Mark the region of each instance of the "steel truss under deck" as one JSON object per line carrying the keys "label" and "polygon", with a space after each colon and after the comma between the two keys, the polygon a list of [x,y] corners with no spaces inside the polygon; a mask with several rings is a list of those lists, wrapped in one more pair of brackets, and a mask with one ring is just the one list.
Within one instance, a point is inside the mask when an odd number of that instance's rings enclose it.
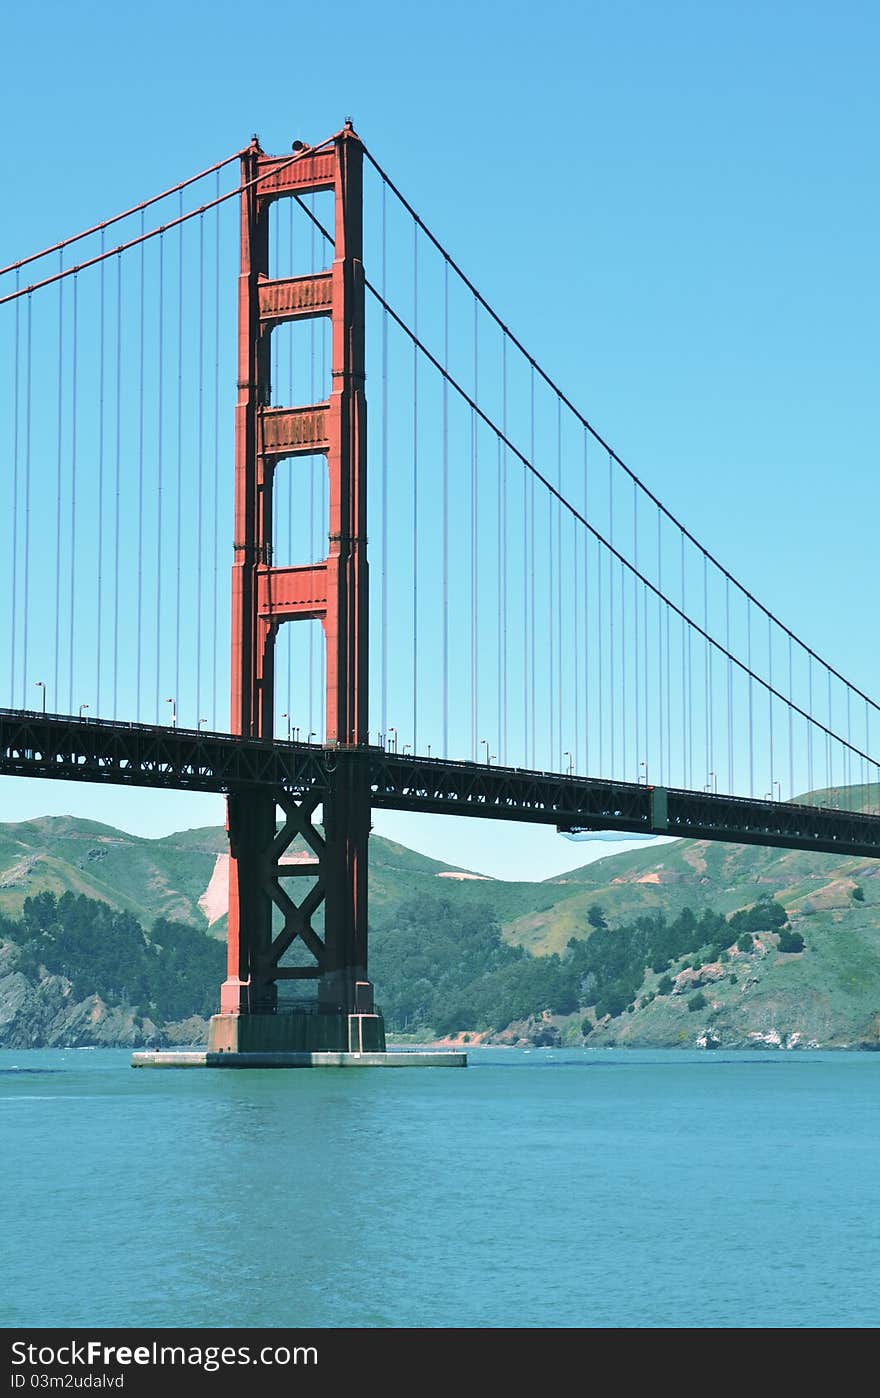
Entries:
{"label": "steel truss under deck", "polygon": [[370,807],[551,824],[562,830],[615,830],[807,850],[853,856],[880,857],[880,816],[824,806],[766,801],[447,760],[395,754],[373,746],[330,747],[244,738],[184,729],[79,719],[13,710],[0,710],[0,774],[234,794],[282,792],[293,800],[307,802],[311,813],[325,799],[366,786]]}

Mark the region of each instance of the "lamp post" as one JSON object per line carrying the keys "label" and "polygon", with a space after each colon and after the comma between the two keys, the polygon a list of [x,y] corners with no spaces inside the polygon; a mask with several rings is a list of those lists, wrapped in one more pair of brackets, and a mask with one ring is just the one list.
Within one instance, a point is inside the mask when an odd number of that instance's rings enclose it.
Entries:
{"label": "lamp post", "polygon": [[287,719],[287,741],[290,742],[292,737],[291,718],[288,713],[282,713],[281,716],[282,720]]}
{"label": "lamp post", "polygon": [[567,775],[571,776],[573,773],[573,757],[571,752],[567,751],[562,754],[563,759],[568,758]]}
{"label": "lamp post", "polygon": [[198,729],[201,729],[202,725],[206,725],[209,720],[205,717],[198,719]]}
{"label": "lamp post", "polygon": [[79,718],[82,722],[84,711],[89,709],[89,705],[86,703],[79,705]]}
{"label": "lamp post", "polygon": [[487,765],[490,765],[491,759],[489,745],[488,740],[484,739],[480,739],[480,746],[485,746],[486,752],[486,761]]}
{"label": "lamp post", "polygon": [[781,783],[778,779],[774,779],[771,784],[771,788],[774,787],[777,789],[777,801],[781,802]]}
{"label": "lamp post", "polygon": [[648,766],[646,761],[641,761],[639,765],[640,769],[640,774],[638,780],[640,785],[643,779],[641,773],[643,768],[644,773],[644,782],[647,787],[648,783]]}
{"label": "lamp post", "polygon": [[388,729],[388,735],[394,734],[392,751],[395,753],[397,752],[397,731],[395,727],[391,726]]}
{"label": "lamp post", "polygon": [[44,681],[35,681],[35,687],[41,688],[42,706],[42,712],[45,716],[46,710],[46,687]]}
{"label": "lamp post", "polygon": [[171,717],[171,726],[176,729],[177,723],[177,719],[176,698],[172,697],[168,698],[164,701],[172,706]]}

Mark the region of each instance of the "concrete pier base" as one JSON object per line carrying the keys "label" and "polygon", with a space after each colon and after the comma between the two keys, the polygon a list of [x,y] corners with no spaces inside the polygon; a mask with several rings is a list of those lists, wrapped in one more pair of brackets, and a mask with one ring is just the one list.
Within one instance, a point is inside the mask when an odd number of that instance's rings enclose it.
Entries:
{"label": "concrete pier base", "polygon": [[132,1055],[132,1068],[217,1068],[228,1069],[385,1067],[392,1068],[467,1067],[467,1053],[455,1051],[411,1050],[354,1052],[340,1051],[305,1051],[213,1052],[206,1050],[139,1051]]}
{"label": "concrete pier base", "polygon": [[302,1011],[273,1014],[216,1014],[210,1020],[207,1050],[213,1054],[233,1053],[324,1052],[349,1053],[384,1052],[386,1047],[384,1021],[378,1013],[318,1013]]}
{"label": "concrete pier base", "polygon": [[345,1067],[466,1067],[468,1058],[465,1052],[422,1050],[387,1051],[383,1018],[377,1013],[340,1013],[303,1010],[273,1014],[221,1014],[211,1017],[207,1049],[201,1050],[163,1050],[135,1052],[132,1057],[132,1067],[288,1068]]}

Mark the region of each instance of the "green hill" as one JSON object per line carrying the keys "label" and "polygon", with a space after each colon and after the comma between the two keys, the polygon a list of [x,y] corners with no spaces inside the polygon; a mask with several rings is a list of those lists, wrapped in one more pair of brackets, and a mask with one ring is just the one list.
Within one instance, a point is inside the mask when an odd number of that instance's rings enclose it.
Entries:
{"label": "green hill", "polygon": [[[373,836],[370,863],[372,973],[391,1028],[422,1036],[468,1034],[500,1041],[642,1044],[875,1044],[880,1030],[880,861],[678,839],[611,856],[544,882],[501,882],[474,875]],[[225,831],[213,827],[150,840],[77,818],[54,817],[0,826],[0,916],[20,922],[27,902],[40,894],[84,896],[128,916],[151,938],[158,918],[221,938],[225,935]],[[19,933],[0,945],[0,1042],[22,1043],[27,1015],[42,1016],[39,1042],[60,1042],[75,1021],[80,1042],[87,1023],[103,1023],[101,1042],[135,1042],[147,1032],[131,1007],[70,1011],[71,988],[36,976],[33,946],[23,961]],[[876,787],[850,792],[816,792],[811,799],[877,807]],[[769,925],[753,927],[748,948],[738,946],[745,909]],[[156,1043],[167,1031],[153,1022],[149,1029]],[[4,1025],[15,1022],[18,1037],[4,1039]],[[203,1022],[194,1020],[186,1032],[198,1037]],[[3,1009],[13,991],[14,980],[15,1013]],[[54,995],[54,1024],[44,1007]]]}

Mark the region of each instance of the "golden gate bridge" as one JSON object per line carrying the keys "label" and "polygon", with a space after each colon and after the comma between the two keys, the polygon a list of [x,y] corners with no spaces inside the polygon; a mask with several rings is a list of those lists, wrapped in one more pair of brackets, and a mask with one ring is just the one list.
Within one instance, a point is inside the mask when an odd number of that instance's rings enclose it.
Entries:
{"label": "golden gate bridge", "polygon": [[[880,761],[872,756],[879,708],[749,591],[647,487],[526,349],[348,124],[325,141],[273,157],[251,144],[140,204],[0,269],[0,340],[7,491],[2,543],[7,579],[0,638],[5,664],[0,721],[0,774],[220,792],[227,796],[230,861],[229,965],[211,1035],[214,1049],[327,1048],[385,1048],[368,972],[366,879],[371,810],[385,808],[547,823],[563,830],[611,829],[873,856],[880,854]],[[295,841],[311,853],[307,862],[287,858]]]}

